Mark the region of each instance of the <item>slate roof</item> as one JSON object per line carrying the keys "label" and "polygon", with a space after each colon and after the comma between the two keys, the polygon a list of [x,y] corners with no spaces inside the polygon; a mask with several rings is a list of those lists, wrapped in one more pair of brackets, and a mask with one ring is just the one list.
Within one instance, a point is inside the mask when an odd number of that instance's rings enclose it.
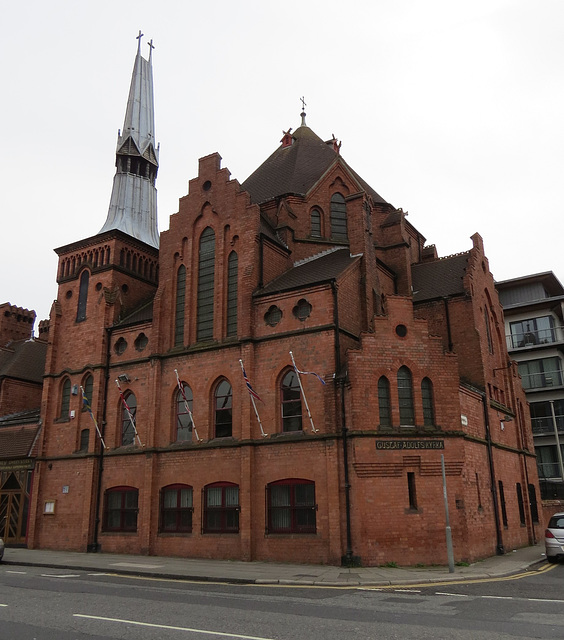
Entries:
{"label": "slate roof", "polygon": [[465,293],[463,282],[470,253],[466,252],[426,263],[414,264],[412,268],[413,301],[418,302]]}
{"label": "slate roof", "polygon": [[151,299],[142,303],[131,313],[115,324],[116,327],[123,327],[152,321],[153,317],[153,306],[154,296]]}
{"label": "slate roof", "polygon": [[40,427],[39,425],[40,409],[21,412],[0,417],[0,459],[7,459],[28,457],[32,453],[31,450]]}
{"label": "slate roof", "polygon": [[352,170],[333,148],[316,135],[310,128],[304,125],[299,127],[293,134],[294,142],[289,146],[281,146],[241,184],[242,188],[250,194],[252,202],[259,204],[279,196],[288,194],[305,195],[336,160],[340,160],[356,179],[364,190],[368,192],[376,202],[386,202],[357,174]]}
{"label": "slate roof", "polygon": [[348,248],[328,251],[294,266],[256,292],[255,297],[310,286],[329,281],[343,273],[350,265],[359,260],[361,256],[351,256]]}
{"label": "slate roof", "polygon": [[0,377],[8,377],[38,383],[42,383],[45,366],[47,346],[46,341],[29,339],[10,342],[6,347],[0,348]]}

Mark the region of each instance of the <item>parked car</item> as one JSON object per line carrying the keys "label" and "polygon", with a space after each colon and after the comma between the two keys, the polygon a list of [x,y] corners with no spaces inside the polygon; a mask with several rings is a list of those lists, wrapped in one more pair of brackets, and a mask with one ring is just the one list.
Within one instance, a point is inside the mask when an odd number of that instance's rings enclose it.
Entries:
{"label": "parked car", "polygon": [[551,517],[545,532],[545,547],[547,560],[552,563],[556,562],[562,557],[564,557],[564,512],[560,512],[555,514]]}
{"label": "parked car", "polygon": [[0,538],[0,561],[2,560],[4,553],[4,549],[5,547],[4,542],[2,538]]}

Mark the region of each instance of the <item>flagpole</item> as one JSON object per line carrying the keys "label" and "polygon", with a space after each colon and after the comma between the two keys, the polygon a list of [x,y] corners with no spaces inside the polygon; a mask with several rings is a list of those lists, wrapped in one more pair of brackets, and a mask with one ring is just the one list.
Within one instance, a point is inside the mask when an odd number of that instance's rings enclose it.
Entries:
{"label": "flagpole", "polygon": [[319,432],[315,427],[304,390],[301,381],[300,375],[296,365],[292,351],[289,352],[291,357],[294,369],[296,373],[299,385],[304,401],[309,419],[311,424],[312,432],[315,433]]}
{"label": "flagpole", "polygon": [[201,441],[198,435],[194,420],[192,411],[191,410],[183,388],[179,378],[177,369],[175,371],[177,381],[177,385],[181,393],[183,399],[184,405],[190,417],[192,424],[193,429],[196,439],[198,443]]}
{"label": "flagpole", "polygon": [[[264,431],[262,423],[259,416],[258,409],[257,409],[254,397],[249,389],[249,395],[251,399],[252,405],[261,431],[261,435],[265,438],[269,435]],[[245,379],[245,372],[243,363],[242,359],[239,359],[240,364],[242,371],[244,379]]]}
{"label": "flagpole", "polygon": [[83,404],[86,408],[89,413],[94,424],[98,435],[102,444],[102,445],[105,450],[106,446],[104,440],[99,429],[98,424],[94,416],[91,408],[89,404],[83,388],[84,387],[80,386],[81,394],[82,394]]}
{"label": "flagpole", "polygon": [[138,439],[139,446],[143,446],[141,442],[136,428],[135,421],[123,394],[121,387],[117,378],[115,381],[118,387],[121,399],[124,406],[126,410],[131,424],[134,430],[135,437]]}

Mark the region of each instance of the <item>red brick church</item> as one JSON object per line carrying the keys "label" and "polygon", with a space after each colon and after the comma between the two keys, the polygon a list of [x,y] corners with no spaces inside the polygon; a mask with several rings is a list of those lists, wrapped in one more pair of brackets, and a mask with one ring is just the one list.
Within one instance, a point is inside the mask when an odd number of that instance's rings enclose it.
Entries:
{"label": "red brick church", "polygon": [[278,148],[242,183],[232,178],[216,152],[203,158],[165,233],[157,232],[156,187],[159,153],[154,131],[152,64],[137,52],[124,125],[118,137],[114,184],[107,218],[99,233],[58,249],[58,296],[52,307],[41,414],[43,426],[35,475],[28,545],[34,547],[192,557],[363,565],[446,563],[444,472],[455,561],[471,561],[539,540],[538,480],[527,404],[515,365],[508,359],[501,308],[479,234],[473,235],[470,251],[441,259],[401,210],[384,200],[342,157],[337,139],[323,140],[308,126],[303,112],[299,128],[285,132]]}

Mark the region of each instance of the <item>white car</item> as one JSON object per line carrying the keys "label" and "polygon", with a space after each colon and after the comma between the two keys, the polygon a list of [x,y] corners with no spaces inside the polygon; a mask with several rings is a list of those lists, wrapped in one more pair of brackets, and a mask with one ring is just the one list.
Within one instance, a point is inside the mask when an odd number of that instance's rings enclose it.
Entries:
{"label": "white car", "polygon": [[564,556],[564,512],[560,512],[555,514],[551,517],[545,532],[545,543],[546,555],[548,562],[554,563]]}

